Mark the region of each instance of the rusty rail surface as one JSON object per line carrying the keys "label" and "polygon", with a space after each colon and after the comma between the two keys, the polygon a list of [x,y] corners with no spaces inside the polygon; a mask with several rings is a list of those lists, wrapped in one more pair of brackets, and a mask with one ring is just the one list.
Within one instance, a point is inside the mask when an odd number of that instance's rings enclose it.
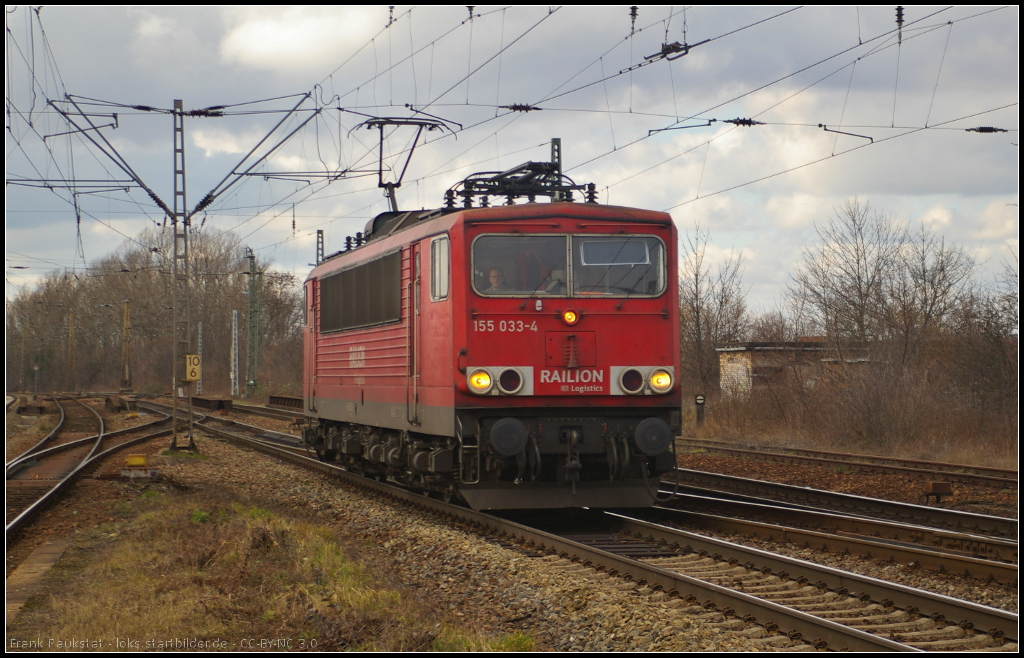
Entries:
{"label": "rusty rail surface", "polygon": [[675,484],[674,478],[678,477],[681,485],[719,493],[761,498],[760,502],[812,507],[816,509],[838,511],[961,531],[979,533],[996,537],[1013,538],[1018,537],[1018,520],[1009,518],[885,500],[764,481],[680,468],[675,472],[664,475],[662,485],[668,493]]}
{"label": "rusty rail surface", "polygon": [[963,483],[1017,488],[1018,470],[931,461],[834,452],[798,448],[741,444],[709,440],[679,439],[684,450],[688,448],[748,459],[805,465],[825,466],[831,469],[839,465],[858,471],[910,475],[925,478],[934,478]]}

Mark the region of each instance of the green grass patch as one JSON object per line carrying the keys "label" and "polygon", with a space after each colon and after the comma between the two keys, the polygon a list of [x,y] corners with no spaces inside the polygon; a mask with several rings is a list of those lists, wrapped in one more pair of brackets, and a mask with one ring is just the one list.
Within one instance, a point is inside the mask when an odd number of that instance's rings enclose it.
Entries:
{"label": "green grass patch", "polygon": [[438,652],[464,652],[473,651],[496,652],[534,651],[535,643],[531,636],[518,632],[496,639],[488,639],[469,635],[449,626],[444,626],[438,630],[435,638],[431,643],[428,650]]}
{"label": "green grass patch", "polygon": [[282,648],[312,648],[323,650],[396,651],[441,650],[517,651],[533,649],[533,639],[520,633],[495,639],[450,624],[446,611],[438,610],[431,600],[395,589],[386,578],[351,559],[342,546],[343,539],[334,528],[286,518],[207,489],[200,494],[174,491],[144,496],[145,508],[132,518],[119,523],[117,535],[99,527],[68,551],[49,576],[54,580],[39,604],[8,622],[8,635],[71,638],[138,638],[144,643],[182,637],[225,641],[228,652],[248,650],[240,642],[245,638],[284,638],[292,643]]}

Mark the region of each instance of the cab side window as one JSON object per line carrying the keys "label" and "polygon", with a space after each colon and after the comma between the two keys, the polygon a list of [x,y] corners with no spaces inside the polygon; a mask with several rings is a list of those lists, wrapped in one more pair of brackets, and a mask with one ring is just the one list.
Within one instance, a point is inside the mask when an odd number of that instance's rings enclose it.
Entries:
{"label": "cab side window", "polygon": [[447,300],[449,293],[450,269],[450,241],[446,235],[432,240],[430,249],[431,257],[431,301],[438,301]]}

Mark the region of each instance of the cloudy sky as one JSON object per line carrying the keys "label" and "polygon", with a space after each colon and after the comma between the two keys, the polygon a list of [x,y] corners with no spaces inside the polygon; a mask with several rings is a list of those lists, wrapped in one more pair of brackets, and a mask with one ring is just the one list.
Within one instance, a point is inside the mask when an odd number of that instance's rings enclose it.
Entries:
{"label": "cloudy sky", "polygon": [[[277,268],[305,276],[315,256],[315,232],[324,229],[327,253],[335,251],[371,217],[388,209],[375,173],[377,132],[353,129],[370,116],[411,117],[414,110],[447,120],[455,132],[431,132],[419,143],[397,196],[402,209],[441,206],[444,190],[473,172],[505,170],[527,160],[548,161],[552,136],[562,138],[564,170],[578,183],[596,182],[601,202],[669,211],[683,232],[698,224],[711,232],[713,259],[742,251],[750,305],[756,311],[774,306],[820,222],[853,197],[903,222],[923,223],[971,252],[985,273],[999,270],[1018,250],[1018,8],[909,8],[898,32],[894,7],[725,8],[640,7],[634,23],[627,7],[475,7],[472,19],[465,7],[375,7],[91,8],[46,6],[40,11],[7,8],[6,296],[52,269],[81,271],[145,229],[163,224],[163,211],[138,186],[123,183],[129,176],[83,134],[73,134],[60,109],[84,127],[83,111],[125,164],[166,204],[173,204],[171,106],[179,98],[187,111],[226,105],[223,117],[186,117],[187,202],[190,210],[228,174],[247,169],[285,137],[289,138],[194,217],[203,230],[229,230]],[[414,130],[401,127],[385,140],[385,167],[400,169]],[[688,53],[645,59],[676,42],[693,46]],[[764,123],[747,127],[725,122],[738,117]],[[968,132],[985,125],[1009,132]]]}

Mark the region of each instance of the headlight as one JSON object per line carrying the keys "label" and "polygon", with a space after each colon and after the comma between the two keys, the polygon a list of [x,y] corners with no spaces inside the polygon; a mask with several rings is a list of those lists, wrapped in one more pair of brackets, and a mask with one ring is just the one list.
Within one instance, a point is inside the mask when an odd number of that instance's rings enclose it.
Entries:
{"label": "headlight", "polygon": [[575,325],[579,320],[579,316],[578,312],[572,309],[568,309],[562,312],[561,317],[563,321],[566,325],[571,326]]}
{"label": "headlight", "polygon": [[666,393],[672,388],[673,382],[673,378],[671,372],[663,369],[654,369],[649,376],[649,383],[652,390],[656,393]]}
{"label": "headlight", "polygon": [[489,372],[483,369],[476,369],[469,374],[468,379],[469,386],[472,392],[483,395],[490,391],[493,384],[493,380]]}
{"label": "headlight", "polygon": [[523,387],[523,377],[517,369],[511,368],[507,368],[500,373],[497,380],[497,386],[502,393],[509,395],[514,395],[520,392]]}
{"label": "headlight", "polygon": [[634,395],[641,392],[644,386],[644,377],[641,371],[634,368],[629,368],[621,372],[619,379],[620,386],[623,391],[629,394]]}

